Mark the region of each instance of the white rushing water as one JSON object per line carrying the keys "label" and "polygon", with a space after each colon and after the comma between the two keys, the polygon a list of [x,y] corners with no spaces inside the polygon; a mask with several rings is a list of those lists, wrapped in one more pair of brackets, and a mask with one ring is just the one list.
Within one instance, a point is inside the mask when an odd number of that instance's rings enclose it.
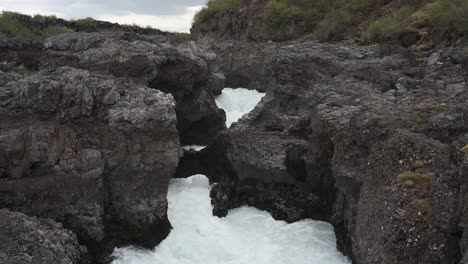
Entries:
{"label": "white rushing water", "polygon": [[349,263],[341,253],[337,251],[334,231],[331,225],[319,221],[305,220],[291,224],[281,221],[275,221],[269,213],[252,208],[247,207],[231,210],[226,218],[219,218],[212,216],[212,209],[209,196],[210,186],[207,178],[201,175],[197,175],[186,179],[173,179],[170,184],[168,196],[169,207],[168,215],[173,227],[169,237],[165,240],[153,251],[139,250],[132,248],[117,249],[114,253],[116,259],[112,264],[258,264],[338,264]]}
{"label": "white rushing water", "polygon": [[[281,221],[275,221],[269,213],[248,207],[231,210],[226,218],[218,218],[213,216],[209,194],[210,188],[208,179],[202,175],[197,175],[186,179],[172,179],[169,188],[168,197],[168,216],[173,228],[169,236],[157,247],[153,251],[130,248],[115,249],[113,264],[268,264],[340,264],[349,263],[343,255],[337,251],[335,236],[332,226],[326,223],[312,220],[305,220],[291,224]],[[255,91],[244,89],[232,89],[226,88],[221,95],[216,98],[217,106],[226,110],[228,127],[254,108],[264,95]],[[200,150],[204,146],[184,146],[188,150]]]}
{"label": "white rushing water", "polygon": [[226,88],[222,90],[222,94],[216,97],[215,100],[218,107],[224,109],[226,113],[226,124],[228,128],[233,124],[231,123],[237,122],[243,115],[252,111],[255,107],[265,95],[264,93],[261,93],[254,90],[250,90],[243,88],[231,89],[233,88]]}
{"label": "white rushing water", "polygon": [[186,145],[188,146],[184,146],[182,147],[184,151],[185,150],[190,151],[190,150],[199,151],[200,151],[206,148],[206,146],[194,145]]}

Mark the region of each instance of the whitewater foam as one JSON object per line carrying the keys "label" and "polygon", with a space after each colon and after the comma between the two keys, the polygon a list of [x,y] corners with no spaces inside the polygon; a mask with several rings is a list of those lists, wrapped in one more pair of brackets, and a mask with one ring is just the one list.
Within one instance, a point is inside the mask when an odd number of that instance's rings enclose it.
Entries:
{"label": "whitewater foam", "polygon": [[117,249],[114,253],[115,260],[113,264],[265,264],[340,264],[349,263],[346,259],[336,248],[336,241],[332,226],[324,222],[309,220],[305,220],[291,224],[281,221],[275,221],[269,213],[252,208],[247,207],[231,210],[226,218],[213,217],[209,194],[210,190],[208,179],[200,174],[186,179],[173,179],[170,184],[168,196],[169,207],[168,215],[173,227],[169,237],[165,240],[153,251],[141,250],[130,248]]}
{"label": "whitewater foam", "polygon": [[226,88],[222,90],[222,94],[216,97],[215,100],[218,107],[226,111],[226,126],[229,128],[233,123],[238,121],[243,115],[252,111],[265,95],[264,93],[261,93],[254,90],[250,90],[243,88],[238,88],[234,89],[230,88]]}

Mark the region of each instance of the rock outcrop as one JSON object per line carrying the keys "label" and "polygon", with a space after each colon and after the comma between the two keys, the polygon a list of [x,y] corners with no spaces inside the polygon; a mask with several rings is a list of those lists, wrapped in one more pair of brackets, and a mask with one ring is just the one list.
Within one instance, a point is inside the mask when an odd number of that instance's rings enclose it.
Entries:
{"label": "rock outcrop", "polygon": [[195,50],[189,46],[181,47],[170,45],[165,37],[140,35],[133,33],[73,33],[60,35],[49,39],[44,44],[47,49],[42,58],[40,68],[58,67],[66,65],[85,69],[118,78],[126,78],[173,95],[176,101],[176,109],[178,120],[177,127],[180,133],[183,144],[209,144],[220,130],[225,129],[224,114],[215,104],[213,91],[220,90],[224,87],[224,76],[209,65],[209,57],[216,54],[206,54],[200,50]]}
{"label": "rock outcrop", "polygon": [[103,33],[68,33],[49,38],[44,42],[42,50],[34,49],[34,61],[19,55],[34,47],[11,44],[2,48],[1,54],[12,54],[0,68],[0,207],[59,222],[77,235],[79,242],[87,247],[93,261],[106,262],[114,246],[133,245],[153,247],[168,235],[171,225],[167,218],[167,204],[166,197],[169,180],[175,172],[182,153],[181,144],[207,144],[212,142],[218,132],[225,128],[225,114],[215,105],[214,96],[224,87],[224,77],[214,65],[215,54],[196,48],[192,45],[178,47],[171,44],[167,34],[142,35],[132,31],[124,32],[119,31]]}
{"label": "rock outcrop", "polygon": [[88,71],[67,67],[61,67],[54,70],[43,70],[32,75],[8,82],[0,88],[1,125],[0,134],[0,206],[32,215],[56,220],[77,234],[80,242],[87,246],[92,254],[98,254],[119,244],[136,243],[152,247],[168,234],[170,227],[166,214],[167,207],[166,196],[168,183],[177,166],[181,151],[176,123],[175,102],[172,96],[157,90],[134,83],[94,75]]}
{"label": "rock outcrop", "polygon": [[[224,215],[229,208],[249,204],[271,211],[276,218],[292,221],[305,217],[328,220],[334,224],[342,250],[357,263],[458,263],[467,250],[466,207],[466,151],[460,151],[468,142],[468,79],[467,54],[459,49],[442,50],[435,64],[423,57],[417,58],[398,48],[378,46],[362,47],[321,44],[306,42],[292,45],[264,44],[264,53],[255,55],[264,59],[257,62],[257,70],[261,73],[267,95],[255,110],[228,131],[221,134],[213,145],[198,153],[188,153],[179,168],[181,174],[204,172],[217,183],[212,193],[215,214]],[[259,51],[255,43],[230,43],[218,45],[215,49],[236,59],[235,71],[242,71],[241,62],[246,61],[246,76],[251,72],[248,58],[240,56],[249,53],[249,49]],[[226,76],[231,76],[232,61],[224,67]],[[259,83],[246,78],[243,86]],[[240,49],[222,49],[235,45]]]}
{"label": "rock outcrop", "polygon": [[21,213],[4,210],[0,210],[0,239],[2,242],[0,245],[0,264],[48,264],[52,263],[63,264],[82,264],[89,263],[86,257],[86,249],[78,243],[76,236],[70,231],[63,229],[62,225],[51,220],[41,219],[33,217],[29,217]]}

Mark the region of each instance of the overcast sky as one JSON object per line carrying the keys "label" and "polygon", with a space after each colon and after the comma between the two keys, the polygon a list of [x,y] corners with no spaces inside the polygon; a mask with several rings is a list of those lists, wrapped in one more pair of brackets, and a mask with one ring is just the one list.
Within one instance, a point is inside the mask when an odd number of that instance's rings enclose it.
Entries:
{"label": "overcast sky", "polygon": [[150,26],[164,30],[185,32],[189,31],[194,14],[198,10],[205,4],[207,0],[0,0],[0,10],[14,11],[29,14],[40,14],[55,15],[59,17],[70,19],[74,19],[90,17],[101,20],[130,24],[134,23],[143,26]]}

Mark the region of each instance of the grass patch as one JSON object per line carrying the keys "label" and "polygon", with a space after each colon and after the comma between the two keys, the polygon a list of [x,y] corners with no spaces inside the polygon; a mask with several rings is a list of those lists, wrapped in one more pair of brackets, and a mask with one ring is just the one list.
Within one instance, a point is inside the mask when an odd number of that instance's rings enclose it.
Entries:
{"label": "grass patch", "polygon": [[415,9],[411,6],[405,5],[393,13],[389,16],[381,18],[369,26],[367,30],[362,37],[365,42],[382,41],[389,40],[394,40],[399,39],[402,33],[407,32],[410,25],[410,16],[414,13]]}
{"label": "grass patch", "polygon": [[264,21],[266,30],[276,39],[285,39],[288,37],[305,34],[310,31],[310,29],[315,27],[324,16],[327,13],[332,9],[333,0],[271,0],[267,3],[266,10],[265,19]]}
{"label": "grass patch", "polygon": [[75,20],[75,23],[82,26],[92,26],[96,24],[96,20],[90,17],[86,17],[88,18],[79,19]]}
{"label": "grass patch", "polygon": [[461,153],[462,151],[463,153],[468,155],[468,144],[466,145],[460,149]]}
{"label": "grass patch", "polygon": [[317,39],[321,41],[336,40],[344,39],[344,33],[351,27],[357,24],[370,14],[374,10],[379,8],[385,4],[385,0],[351,0],[347,1],[335,1],[331,10],[318,25],[314,33]]}
{"label": "grass patch", "polygon": [[443,35],[448,35],[449,37],[456,38],[464,36],[465,38],[468,33],[468,0],[440,0],[429,7],[427,21],[429,25],[433,27],[435,31]]}
{"label": "grass patch", "polygon": [[408,171],[400,174],[397,177],[397,182],[401,184],[404,184],[411,187],[416,187],[420,188],[423,192],[424,193],[429,193],[430,189],[432,174],[430,173]]}
{"label": "grass patch", "polygon": [[449,108],[445,105],[431,105],[433,106],[428,106],[426,109],[427,112],[435,113],[439,113],[447,110]]}
{"label": "grass patch", "polygon": [[7,38],[17,38],[19,37],[27,41],[35,42],[39,42],[49,37],[60,34],[64,33],[73,32],[74,30],[70,28],[64,26],[56,25],[52,25],[48,26],[43,24],[53,22],[56,17],[54,16],[43,16],[37,15],[33,17],[28,16],[13,12],[3,11],[0,15],[0,35]]}
{"label": "grass patch", "polygon": [[330,13],[326,18],[319,23],[315,31],[315,35],[319,41],[338,40],[342,34],[346,31],[350,23],[352,23],[353,18],[351,14],[348,10],[344,9],[340,9]]}
{"label": "grass patch", "polygon": [[208,21],[209,17],[216,13],[225,11],[237,8],[240,4],[239,0],[210,0],[205,7],[204,7],[199,11],[195,14],[194,20],[193,23],[194,25],[198,25],[202,23]]}
{"label": "grass patch", "polygon": [[181,43],[186,42],[191,40],[191,38],[192,38],[190,33],[185,33],[177,32],[175,33],[174,34],[174,42],[178,44]]}

